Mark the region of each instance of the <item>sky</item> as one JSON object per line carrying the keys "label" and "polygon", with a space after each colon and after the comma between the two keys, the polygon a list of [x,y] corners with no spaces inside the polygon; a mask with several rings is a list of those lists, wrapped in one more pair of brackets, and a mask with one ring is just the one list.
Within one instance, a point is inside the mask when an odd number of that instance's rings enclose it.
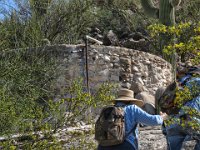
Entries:
{"label": "sky", "polygon": [[2,18],[4,17],[1,12],[3,9],[8,10],[16,7],[16,6],[13,0],[0,0],[0,19],[4,19]]}

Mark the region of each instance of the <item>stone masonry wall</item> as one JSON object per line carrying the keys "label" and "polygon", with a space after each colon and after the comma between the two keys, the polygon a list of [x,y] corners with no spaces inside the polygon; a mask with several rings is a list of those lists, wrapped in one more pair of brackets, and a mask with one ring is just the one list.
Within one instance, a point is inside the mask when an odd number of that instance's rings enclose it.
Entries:
{"label": "stone masonry wall", "polygon": [[[171,68],[170,64],[161,58],[152,54],[140,51],[119,47],[103,46],[93,45],[89,45],[88,48],[88,66],[89,86],[91,90],[95,88],[100,83],[107,81],[119,84],[119,87],[125,87],[130,89],[134,91],[136,99],[137,97],[145,101],[145,103],[150,103],[154,108],[155,104],[155,100],[154,95],[156,90],[160,87],[164,87],[170,83],[172,79],[171,74]],[[72,79],[80,76],[86,78],[86,52],[85,45],[56,45],[52,46],[48,46],[41,48],[43,52],[46,52],[52,57],[56,56],[60,63],[58,66],[62,73],[57,80],[57,84],[55,86],[57,92],[62,91],[62,87],[64,87],[66,83],[66,79]],[[149,113],[155,113],[150,110]],[[40,51],[40,47],[36,50]]]}
{"label": "stone masonry wall", "polygon": [[154,95],[158,87],[164,86],[168,85],[171,80],[171,74],[170,69],[171,67],[169,63],[159,57],[145,52],[124,48],[119,47],[93,46],[89,46],[89,74],[90,82],[97,82],[110,81],[117,82],[122,86],[120,87],[125,87],[133,90],[137,94],[143,91],[147,92]]}

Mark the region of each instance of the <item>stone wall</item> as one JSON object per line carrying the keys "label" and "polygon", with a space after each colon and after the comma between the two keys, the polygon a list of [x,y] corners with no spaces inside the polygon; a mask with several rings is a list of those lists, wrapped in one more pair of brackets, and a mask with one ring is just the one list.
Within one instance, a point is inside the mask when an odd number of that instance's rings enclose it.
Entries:
{"label": "stone wall", "polygon": [[[89,86],[91,90],[95,88],[100,83],[107,81],[119,84],[119,87],[125,87],[130,89],[134,91],[136,97],[141,99],[155,106],[154,94],[158,87],[164,87],[170,83],[172,79],[171,76],[171,65],[161,58],[157,56],[144,52],[125,48],[119,47],[104,46],[90,45],[87,50],[88,64],[88,72]],[[56,91],[60,91],[66,83],[66,79],[72,79],[75,77],[83,76],[86,80],[87,71],[86,70],[86,52],[85,45],[57,45],[53,46],[47,46],[42,48],[42,52],[46,52],[52,57],[56,56],[59,61],[58,67],[62,72],[61,76],[57,80]],[[40,51],[40,47],[36,50]]]}
{"label": "stone wall", "polygon": [[109,81],[118,82],[121,87],[125,87],[133,90],[137,94],[143,91],[147,92],[154,95],[158,87],[162,86],[166,86],[171,80],[171,74],[170,69],[171,67],[169,63],[159,57],[145,52],[124,48],[118,47],[94,46],[90,46],[88,56],[89,54],[89,74],[90,82],[98,82]]}

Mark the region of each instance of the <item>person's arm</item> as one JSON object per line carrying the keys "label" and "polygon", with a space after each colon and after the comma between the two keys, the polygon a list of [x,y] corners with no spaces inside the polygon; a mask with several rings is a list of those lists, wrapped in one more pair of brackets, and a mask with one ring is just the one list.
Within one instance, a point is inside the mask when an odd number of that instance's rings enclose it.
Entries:
{"label": "person's arm", "polygon": [[139,123],[143,123],[143,124],[152,126],[157,125],[161,125],[163,124],[163,120],[165,120],[167,116],[166,113],[161,113],[161,115],[152,115],[147,113],[140,108],[134,105],[131,105],[133,106],[129,106],[131,107],[129,108],[132,114],[132,115],[136,116],[134,117],[136,122]]}

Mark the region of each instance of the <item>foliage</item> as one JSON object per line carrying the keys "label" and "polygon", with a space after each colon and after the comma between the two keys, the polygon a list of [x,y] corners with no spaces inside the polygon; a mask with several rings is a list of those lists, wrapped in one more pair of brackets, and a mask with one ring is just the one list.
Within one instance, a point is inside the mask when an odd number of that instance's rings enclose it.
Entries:
{"label": "foliage", "polygon": [[[200,112],[197,110],[188,106],[184,106],[187,102],[192,100],[198,96],[199,96],[200,87],[194,83],[192,83],[190,88],[185,86],[183,89],[176,89],[176,97],[174,101],[175,108],[176,106],[178,110],[181,110],[178,115],[178,116],[181,115],[181,117],[175,117],[173,116],[171,117],[165,122],[167,125],[176,124],[180,125],[184,130],[193,136],[194,132],[195,131],[197,135],[200,134],[200,126],[199,122],[200,116]],[[198,103],[197,105],[199,105]]]}
{"label": "foliage", "polygon": [[[12,51],[2,52],[0,56],[1,57],[0,62],[1,69],[0,74],[1,77],[0,88],[0,136],[4,136],[5,142],[0,143],[3,147],[16,149],[17,146],[12,143],[12,134],[23,134],[19,136],[24,144],[20,145],[25,148],[31,147],[34,148],[40,145],[44,145],[47,147],[53,147],[58,144],[57,142],[51,138],[52,132],[56,130],[55,124],[58,122],[57,120],[61,119],[62,115],[58,115],[64,110],[59,109],[60,102],[53,102],[52,100],[46,101],[51,98],[53,93],[51,89],[52,83],[58,75],[56,68],[56,61],[52,58],[50,58],[42,53],[38,54],[31,51],[31,49],[17,49],[19,50]],[[38,131],[42,132],[45,140],[41,140]],[[52,144],[48,143],[46,139],[51,139],[49,141],[54,141]],[[49,118],[54,121],[50,123]]]}
{"label": "foliage", "polygon": [[[84,38],[86,34],[90,34],[91,29],[97,27],[102,31],[101,34],[106,34],[109,30],[113,30],[120,38],[126,34],[137,30],[138,29],[143,30],[142,27],[145,27],[147,23],[150,23],[149,19],[147,18],[141,13],[140,8],[139,0],[135,1],[128,0],[122,1],[118,0],[112,1],[112,4],[105,3],[101,5],[96,3],[92,0],[68,0],[70,1],[62,0],[56,1],[48,0],[44,0],[40,1],[32,0],[26,1],[20,0],[16,0],[17,9],[9,9],[9,12],[1,13],[6,16],[0,25],[0,38],[2,39],[0,43],[1,50],[8,49],[12,49],[16,48],[41,46],[47,44],[61,44],[65,43],[74,44],[78,43]],[[45,43],[44,40],[49,42]]]}
{"label": "foliage", "polygon": [[[0,89],[1,99],[1,106],[6,106],[1,108],[1,135],[9,132],[17,131],[21,131],[21,128],[26,128],[26,123],[20,119],[27,118],[31,120],[38,119],[43,119],[40,113],[42,112],[44,106],[40,102],[46,103],[44,99],[48,94],[50,98],[50,96],[52,91],[50,90],[51,82],[57,75],[55,71],[55,61],[52,59],[48,59],[49,61],[44,57],[40,57],[34,54],[33,52],[31,56],[25,55],[25,51],[20,50],[17,52],[6,52],[1,54],[1,73],[0,71],[1,77]],[[10,126],[5,126],[6,122],[10,122]],[[38,111],[38,114],[35,114],[35,111]],[[39,123],[34,123],[37,128],[37,124]],[[10,109],[5,108],[10,106]],[[9,130],[5,129],[8,128]]]}
{"label": "foliage", "polygon": [[141,0],[141,3],[144,9],[144,10],[147,14],[148,15],[153,17],[158,18],[160,23],[167,26],[171,26],[175,25],[175,10],[176,10],[175,8],[180,4],[181,0],[160,0],[159,3],[159,8],[156,8],[154,5],[152,0]]}
{"label": "foliage", "polygon": [[184,86],[184,88],[183,89],[177,90],[176,95],[176,97],[174,102],[177,107],[180,108],[189,100],[191,100],[199,95],[200,89],[199,85],[195,83],[191,82],[190,85],[190,87]]}
{"label": "foliage", "polygon": [[[49,0],[43,0],[39,1],[35,0],[15,0],[16,7],[14,8],[3,2],[9,9],[5,10],[2,5],[1,9],[5,11],[0,11],[0,15],[4,16],[4,18],[0,24],[0,50],[27,47],[32,47],[50,44],[62,44],[64,43],[75,44],[80,42],[86,34],[90,34],[90,29],[97,27],[102,31],[101,34],[106,34],[109,30],[113,30],[117,34],[119,38],[122,38],[129,33],[136,32],[142,32],[143,36],[146,36],[145,28],[147,25],[155,23],[156,21],[144,15],[141,7],[140,0],[133,1],[131,0],[101,0],[97,1],[89,0],[61,0],[57,1]],[[182,2],[180,6],[177,8],[176,21],[177,23],[189,21],[193,23],[198,21],[199,9],[199,4],[198,0],[187,0]]]}
{"label": "foliage", "polygon": [[[174,52],[176,52],[182,61],[184,61],[184,62],[190,59],[196,64],[199,64],[200,60],[199,58],[200,52],[199,53],[200,46],[199,44],[200,40],[199,33],[200,23],[195,24],[187,23],[181,23],[174,26],[169,27],[159,24],[151,25],[147,28],[150,32],[152,39],[155,43],[155,48],[156,46],[158,51],[159,47],[159,42],[158,44],[160,34],[164,35],[170,39],[172,39],[168,41],[168,44],[164,47],[163,52],[168,55],[170,55]],[[176,44],[174,44],[174,39],[170,38],[175,36],[176,38],[175,37]]]}
{"label": "foliage", "polygon": [[200,1],[198,0],[182,0],[181,4],[179,5],[181,5],[178,9],[177,7],[176,14],[176,21],[177,23],[184,22],[190,22],[194,23],[199,21],[200,15]]}
{"label": "foliage", "polygon": [[47,39],[51,44],[68,43],[73,43],[77,42],[77,40],[81,39],[83,35],[87,32],[87,27],[89,27],[91,23],[93,23],[94,18],[94,14],[91,9],[92,5],[92,0],[87,0],[83,1],[79,0],[73,0],[67,1],[63,0],[59,1],[54,1],[44,0],[42,1],[31,0],[27,1],[15,1],[19,8],[16,10],[11,9],[10,15],[5,15],[4,19],[0,25],[1,31],[0,38],[2,39],[0,43],[1,49],[9,49],[27,47],[32,47],[39,46],[45,44],[42,39]]}
{"label": "foliage", "polygon": [[174,104],[179,108],[183,107],[183,106],[187,101],[192,99],[193,98],[189,89],[189,88],[186,87],[185,86],[183,90],[178,90],[177,88],[176,93],[176,97],[174,101]]}
{"label": "foliage", "polygon": [[[115,86],[109,83],[104,83],[100,85],[90,94],[86,89],[83,79],[69,80],[67,82],[63,93],[56,93],[54,86],[58,77],[63,74],[63,70],[60,70],[55,54],[53,55],[39,49],[34,50],[32,49],[20,49],[16,50],[13,50],[2,52],[0,56],[0,61],[1,69],[0,74],[1,78],[0,85],[0,135],[5,138],[5,142],[0,142],[0,145],[7,148],[11,147],[15,149],[18,148],[37,148],[59,148],[61,143],[53,136],[56,131],[64,126],[67,127],[82,120],[90,122],[93,120],[89,116],[91,112],[87,111],[92,107],[100,106],[111,101],[113,98],[114,88]],[[18,138],[12,137],[16,134]],[[64,94],[58,97],[57,97],[58,94]],[[16,140],[16,143],[11,141]],[[22,134],[19,137],[18,134]]]}
{"label": "foliage", "polygon": [[108,83],[104,83],[99,85],[99,87],[93,87],[91,88],[96,88],[90,93],[88,92],[85,85],[82,83],[84,83],[82,79],[80,78],[81,79],[74,80],[68,84],[67,88],[64,90],[67,91],[63,99],[62,100],[65,105],[66,103],[66,109],[67,113],[65,117],[65,120],[66,124],[72,124],[77,122],[81,120],[89,121],[89,122],[93,121],[91,117],[93,117],[91,113],[89,109],[92,107],[94,108],[98,106],[105,105],[106,103],[110,103],[113,98],[114,98],[114,94],[113,90],[116,90],[116,86],[114,84]]}
{"label": "foliage", "polygon": [[[174,26],[167,26],[159,24],[151,25],[148,28],[149,31],[152,38],[156,44],[155,45],[158,49],[159,51],[159,39],[161,34],[164,35],[170,39],[165,47],[164,46],[163,52],[169,56],[173,54],[173,53],[177,53],[179,60],[177,58],[177,61],[181,61],[186,62],[187,60],[191,60],[194,66],[196,64],[198,65],[200,62],[199,52],[200,48],[199,42],[199,23],[194,24],[190,23],[181,23]],[[166,120],[166,124],[170,125],[171,124],[177,123],[183,127],[184,128],[188,127],[187,128],[186,132],[190,129],[195,130],[200,132],[200,128],[198,120],[200,115],[199,116],[199,112],[195,111],[195,109],[192,109],[184,106],[184,104],[198,95],[200,90],[198,86],[193,85],[191,89],[186,87],[182,90],[177,89],[176,93],[176,97],[174,101],[175,108],[180,109],[190,116],[190,118],[198,118],[197,120],[195,119],[190,119],[188,120],[180,118],[172,117],[167,121]],[[174,38],[172,37],[175,37],[176,44],[174,41]]]}
{"label": "foliage", "polygon": [[[54,101],[54,90],[52,86],[58,76],[63,72],[56,67],[57,62],[53,58],[49,57],[42,53],[28,52],[17,48],[44,46],[50,44],[55,44],[64,43],[75,44],[82,40],[84,36],[90,32],[89,28],[97,27],[105,34],[109,30],[114,30],[120,38],[124,36],[124,33],[131,33],[144,28],[148,25],[157,21],[150,19],[143,14],[138,0],[134,1],[130,0],[110,0],[102,5],[97,4],[92,0],[61,0],[57,1],[49,0],[15,0],[17,7],[4,11],[0,11],[5,17],[0,22],[0,51],[2,52],[0,56],[0,65],[1,69],[0,74],[1,78],[0,83],[0,135],[9,139],[12,134],[19,133],[23,134],[22,140],[17,139],[23,149],[37,149],[39,148],[60,149],[60,143],[52,135],[57,132],[57,129],[63,126],[67,126],[71,123],[75,123],[83,119],[89,119],[90,117],[85,118],[91,110],[90,107],[99,107],[110,102],[113,98],[113,93],[115,93],[116,86],[109,83],[105,83],[98,87],[96,91],[88,93],[82,79],[70,81],[65,90],[66,92],[61,99]],[[172,39],[165,48],[165,52],[169,54],[175,49],[180,56],[182,60],[193,59],[194,63],[198,64],[200,59],[199,48],[199,24],[195,23],[199,18],[199,4],[198,0],[189,1],[185,0],[177,12],[177,22],[186,21],[190,21],[190,23],[180,24],[174,27],[154,26],[149,27],[153,36],[151,40],[158,55],[159,53],[158,34],[167,34],[169,37],[175,34],[177,43],[174,45]],[[0,145],[8,149],[18,149],[15,141],[12,139],[0,143]],[[45,136],[42,138],[38,135],[38,131],[42,131]],[[8,49],[19,49],[12,52]],[[181,103],[177,97],[177,104]],[[180,97],[185,94],[181,92]]]}

